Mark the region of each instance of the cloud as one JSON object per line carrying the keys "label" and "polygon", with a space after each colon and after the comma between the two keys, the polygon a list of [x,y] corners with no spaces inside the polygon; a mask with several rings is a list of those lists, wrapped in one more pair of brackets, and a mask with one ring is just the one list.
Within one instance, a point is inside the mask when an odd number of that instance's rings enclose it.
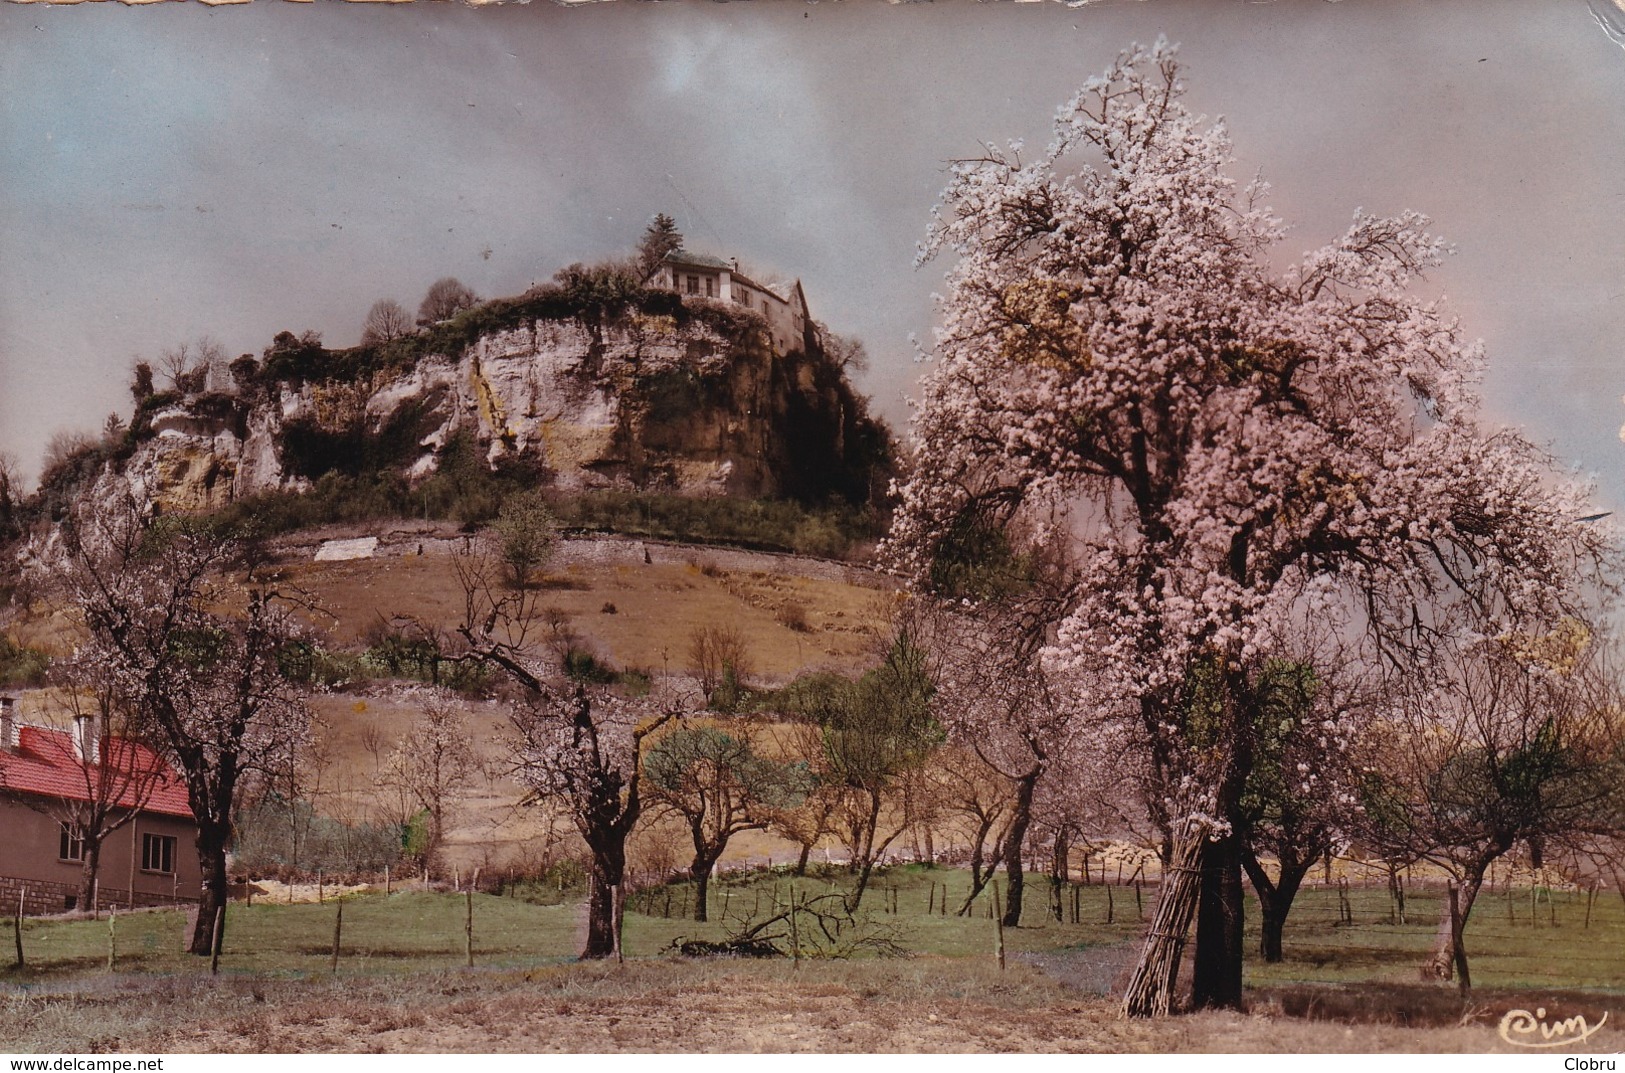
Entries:
{"label": "cloud", "polygon": [[1341,230],[1353,208],[1428,210],[1463,251],[1434,281],[1490,345],[1492,403],[1584,465],[1607,470],[1607,494],[1622,503],[1612,341],[1625,336],[1625,305],[1608,298],[1625,250],[1625,115],[1617,107],[1625,67],[1583,9],[1501,0],[1246,5],[1160,0],[1085,7],[956,3],[507,5],[247,5],[220,10],[87,4],[67,19],[0,4],[0,446],[32,467],[53,428],[95,426],[109,409],[125,407],[128,359],[207,331],[235,353],[262,349],[277,330],[316,328],[333,344],[355,342],[367,307],[387,295],[412,308],[432,279],[453,273],[485,295],[516,293],[567,263],[624,253],[656,210],[675,214],[692,244],[804,282],[815,315],[866,341],[875,361],[867,380],[881,411],[899,422],[918,370],[908,336],[928,337],[942,264],[913,269],[914,250],[951,159],[1015,137],[1042,146],[1054,108],[1130,40],[1179,39],[1196,107],[1228,117],[1245,175],[1260,166],[1274,185],[1273,204],[1297,226],[1289,248],[1311,247]]}

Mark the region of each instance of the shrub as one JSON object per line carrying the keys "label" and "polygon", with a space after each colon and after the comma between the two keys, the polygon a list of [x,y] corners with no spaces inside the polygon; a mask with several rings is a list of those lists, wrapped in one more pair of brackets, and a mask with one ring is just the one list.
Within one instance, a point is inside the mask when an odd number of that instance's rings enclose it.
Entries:
{"label": "shrub", "polygon": [[572,646],[566,651],[563,661],[563,670],[569,678],[582,682],[600,684],[613,684],[620,678],[616,671],[588,651]]}
{"label": "shrub", "polygon": [[234,857],[237,867],[256,874],[292,871],[338,873],[373,872],[400,861],[405,840],[401,829],[391,824],[349,823],[317,813],[309,802],[272,794],[257,803],[240,809],[235,819]]}
{"label": "shrub", "polygon": [[744,635],[737,626],[729,625],[695,626],[689,637],[690,666],[709,702],[720,711],[732,711],[738,706],[751,671],[748,648]]}
{"label": "shrub", "polygon": [[751,699],[751,710],[779,715],[800,722],[821,722],[830,707],[843,701],[853,684],[850,680],[832,672],[820,671],[801,675],[780,689],[759,691]]}
{"label": "shrub", "polygon": [[332,688],[345,686],[376,677],[375,669],[362,656],[339,652],[333,652],[306,641],[300,641],[285,646],[278,654],[279,667],[283,675],[292,681],[304,684]]}
{"label": "shrub", "polygon": [[[553,508],[564,527],[615,532],[688,542],[735,545],[748,548],[841,558],[850,555],[859,545],[878,538],[882,532],[880,518],[871,510],[839,505],[817,508],[786,500],[743,500],[732,498],[697,498],[641,492],[596,491],[554,501]],[[701,571],[719,570],[701,563]]]}
{"label": "shrub", "polygon": [[42,686],[45,682],[51,658],[43,651],[19,642],[7,635],[0,635],[0,688],[28,688]]}
{"label": "shrub", "polygon": [[368,629],[364,638],[367,648],[360,658],[374,677],[417,680],[468,694],[484,695],[491,685],[491,672],[483,664],[459,661],[447,655],[440,636],[435,632],[416,625],[380,619]]}
{"label": "shrub", "polygon": [[533,904],[551,906],[574,900],[585,890],[589,870],[585,861],[574,857],[567,857],[549,864],[544,868],[505,879],[500,888],[502,895]]}
{"label": "shrub", "polygon": [[787,628],[799,632],[809,632],[810,628],[806,606],[798,601],[787,601],[779,606],[775,612],[775,620]]}
{"label": "shrub", "polygon": [[546,563],[554,547],[557,522],[542,496],[533,490],[509,496],[502,504],[492,530],[499,556],[510,572],[510,581],[515,588],[524,588],[531,573]]}

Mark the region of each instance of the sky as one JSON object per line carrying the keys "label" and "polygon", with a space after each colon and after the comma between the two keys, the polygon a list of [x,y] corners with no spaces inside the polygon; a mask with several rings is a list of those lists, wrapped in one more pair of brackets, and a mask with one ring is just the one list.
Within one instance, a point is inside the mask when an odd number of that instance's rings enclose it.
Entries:
{"label": "sky", "polygon": [[950,161],[1014,139],[1044,145],[1055,108],[1131,41],[1179,41],[1193,108],[1228,120],[1242,180],[1259,170],[1272,184],[1271,206],[1294,227],[1281,253],[1289,259],[1340,234],[1355,212],[1425,211],[1459,252],[1426,282],[1487,345],[1486,405],[1492,420],[1520,426],[1568,466],[1597,476],[1600,509],[1625,509],[1625,363],[1625,0],[1106,0],[1083,4],[763,0],[501,5],[254,2],[233,7],[0,4],[0,447],[31,477],[53,431],[97,429],[110,411],[128,415],[131,361],[207,334],[233,354],[262,351],[278,331],[316,329],[332,347],[355,344],[368,306],[386,296],[414,309],[432,280],[453,274],[487,297],[516,294],[569,263],[627,254],[654,212],[674,215],[692,250],[739,258],[756,277],[801,278],[814,316],[867,344],[873,366],[860,382],[884,417],[904,427],[947,263],[914,261]]}

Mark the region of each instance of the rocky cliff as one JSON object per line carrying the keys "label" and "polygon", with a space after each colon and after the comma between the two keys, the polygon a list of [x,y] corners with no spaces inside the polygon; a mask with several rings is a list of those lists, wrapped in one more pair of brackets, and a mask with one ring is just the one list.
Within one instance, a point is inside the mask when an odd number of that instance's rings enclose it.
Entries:
{"label": "rocky cliff", "polygon": [[314,338],[282,333],[258,360],[246,355],[230,365],[235,390],[155,393],[139,405],[123,472],[138,493],[165,509],[206,510],[269,491],[301,491],[331,472],[349,476],[391,474],[414,484],[436,473],[452,440],[473,441],[489,466],[529,466],[539,482],[565,491],[610,488],[703,495],[863,501],[878,487],[888,451],[888,437],[839,370],[822,354],[815,331],[788,348],[774,348],[759,316],[707,300],[651,290],[610,303],[577,299],[554,289],[486,304],[415,336],[371,347],[327,351]]}

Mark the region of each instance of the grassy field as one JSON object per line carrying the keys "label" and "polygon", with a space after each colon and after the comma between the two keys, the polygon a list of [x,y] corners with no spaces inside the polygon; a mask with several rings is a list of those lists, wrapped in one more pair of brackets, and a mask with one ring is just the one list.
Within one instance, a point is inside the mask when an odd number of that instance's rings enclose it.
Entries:
{"label": "grassy field", "polygon": [[[1585,894],[1556,893],[1551,907],[1542,897],[1537,923],[1531,923],[1528,890],[1514,890],[1514,922],[1508,923],[1500,893],[1481,897],[1465,932],[1474,984],[1502,988],[1552,987],[1596,989],[1625,994],[1625,909],[1616,893],[1601,891],[1585,924]],[[1349,893],[1353,924],[1341,923],[1336,890],[1309,888],[1300,895],[1286,930],[1285,961],[1272,965],[1249,958],[1248,987],[1411,983],[1431,944],[1442,901],[1439,892],[1416,890],[1407,901],[1407,923],[1394,923],[1386,891],[1355,888]],[[407,889],[388,895],[375,891],[344,897],[340,973],[355,975],[420,971],[465,963],[468,903],[463,894]],[[998,937],[986,890],[964,917],[957,912],[970,887],[965,871],[908,865],[879,872],[860,909],[860,925],[886,937],[910,956],[993,959]],[[779,869],[721,878],[711,884],[710,922],[691,920],[693,886],[679,882],[630,894],[623,947],[630,958],[665,956],[683,939],[719,940],[796,895],[807,898],[847,889],[845,875],[795,877]],[[1064,922],[1050,916],[1048,877],[1029,877],[1022,926],[1003,931],[1009,956],[1129,947],[1138,942],[1156,892],[1147,886],[1138,910],[1133,886],[1068,886],[1063,893]],[[473,894],[475,958],[480,964],[529,967],[571,960],[577,952],[581,931],[580,892],[520,887],[506,894]],[[329,973],[337,902],[286,904],[261,899],[231,906],[222,971],[298,975]],[[23,923],[27,969],[6,979],[38,979],[105,970],[110,930],[106,919],[30,920]],[[160,974],[197,972],[199,961],[182,953],[182,913],[146,910],[120,916],[115,926],[116,971]],[[1257,905],[1249,904],[1249,950],[1256,947]],[[949,912],[940,913],[945,890]]]}
{"label": "grassy field", "polygon": [[[631,898],[625,929],[626,966],[575,964],[583,924],[579,892],[515,891],[527,897],[473,895],[473,969],[467,966],[468,897],[448,892],[365,893],[345,898],[338,967],[346,1005],[334,1010],[332,949],[337,903],[233,905],[219,977],[181,950],[184,916],[174,911],[138,912],[117,918],[115,963],[109,972],[107,920],[30,920],[23,925],[27,968],[0,972],[0,1049],[156,1046],[161,1049],[350,1049],[366,1027],[367,1045],[393,1049],[710,1049],[734,1033],[732,1049],[1486,1049],[1499,1044],[1486,1027],[1521,1002],[1588,1010],[1593,1022],[1625,993],[1625,910],[1618,895],[1603,892],[1585,925],[1586,897],[1558,892],[1531,921],[1529,891],[1513,889],[1511,924],[1499,891],[1480,900],[1466,933],[1476,991],[1469,1005],[1449,986],[1419,983],[1416,969],[1431,941],[1439,897],[1419,890],[1408,899],[1406,924],[1393,923],[1386,890],[1351,890],[1352,924],[1343,923],[1336,890],[1305,890],[1288,926],[1283,964],[1249,960],[1247,982],[1254,1013],[1181,1019],[1170,1036],[1116,1021],[1113,998],[1134,958],[1143,926],[1131,886],[1066,889],[1064,923],[1049,917],[1047,879],[1031,881],[1022,927],[1005,930],[1006,970],[996,966],[997,927],[980,898],[966,917],[954,914],[969,887],[963,871],[906,866],[879,874],[854,927],[894,942],[906,956],[800,961],[677,958],[672,945],[682,939],[719,939],[774,903],[844,888],[845,878],[753,873],[713,884],[712,922],[700,925],[676,915],[693,903],[686,883],[645,890]],[[743,996],[771,991],[793,1025],[763,1036]],[[439,993],[464,1014],[449,1021],[424,1018],[417,997]],[[231,1037],[214,1014],[200,1021],[165,1008],[230,1006]],[[572,995],[599,1014],[578,1026]],[[892,1035],[864,1034],[862,1023],[893,1025]],[[716,1000],[708,1010],[692,1007],[707,992]],[[540,1032],[537,1018],[554,1023],[554,1037]]]}

